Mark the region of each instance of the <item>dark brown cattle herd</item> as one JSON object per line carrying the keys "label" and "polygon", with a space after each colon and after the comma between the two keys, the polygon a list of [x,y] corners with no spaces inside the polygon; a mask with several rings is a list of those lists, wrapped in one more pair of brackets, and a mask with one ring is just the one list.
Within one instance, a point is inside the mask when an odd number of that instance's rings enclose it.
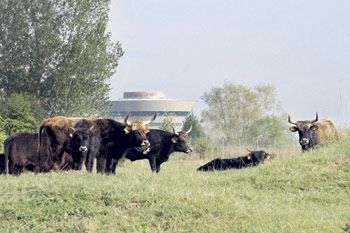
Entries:
{"label": "dark brown cattle herd", "polygon": [[[152,172],[159,173],[161,164],[167,161],[173,152],[191,153],[193,149],[189,142],[188,135],[193,127],[184,132],[176,132],[174,128],[171,132],[147,128],[147,126],[155,120],[156,114],[151,120],[143,121],[129,120],[131,114],[128,114],[123,123],[112,119],[102,118],[71,118],[60,116],[47,119],[41,123],[38,132],[32,133],[17,133],[7,138],[4,143],[4,153],[0,153],[0,174],[10,174],[19,175],[22,171],[43,172],[70,170],[81,170],[84,162],[87,171],[92,172],[96,159],[96,172],[102,174],[115,174],[117,165],[120,159],[125,158],[132,161],[144,159],[148,159]],[[293,125],[290,131],[299,133],[299,142],[303,152],[323,145],[335,134],[336,129],[333,123],[325,119],[319,120],[316,112],[316,119],[310,120],[293,122],[288,114],[288,122]],[[216,171],[230,169],[238,169],[256,166],[271,156],[264,151],[248,151],[250,152],[245,156],[226,159],[217,158],[199,167],[196,171]]]}

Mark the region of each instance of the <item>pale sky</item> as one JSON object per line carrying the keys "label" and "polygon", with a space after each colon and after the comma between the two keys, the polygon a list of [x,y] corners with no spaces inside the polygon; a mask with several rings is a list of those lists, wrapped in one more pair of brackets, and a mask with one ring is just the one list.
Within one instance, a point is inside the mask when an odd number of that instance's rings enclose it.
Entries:
{"label": "pale sky", "polygon": [[337,126],[350,127],[350,0],[244,0],[178,0],[174,1],[156,0],[112,0],[109,24],[107,30],[112,33],[112,40],[120,42],[125,53],[121,59],[116,73],[111,80],[111,100],[121,98],[124,91],[164,91],[169,98],[195,100],[199,102],[194,112],[197,116],[205,106],[200,97],[212,87],[222,87],[226,79],[237,85],[253,86],[260,84],[270,84],[276,87],[278,98],[284,111],[290,114],[293,120],[313,119],[317,110],[320,118],[328,118],[334,121]]}

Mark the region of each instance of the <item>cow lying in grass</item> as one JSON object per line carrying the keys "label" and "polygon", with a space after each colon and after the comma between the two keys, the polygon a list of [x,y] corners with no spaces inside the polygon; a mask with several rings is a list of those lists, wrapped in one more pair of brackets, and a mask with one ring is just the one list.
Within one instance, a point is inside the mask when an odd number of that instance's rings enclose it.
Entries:
{"label": "cow lying in grass", "polygon": [[197,171],[211,171],[218,170],[237,169],[241,169],[243,168],[255,166],[259,164],[259,163],[263,163],[265,159],[269,159],[270,155],[264,151],[260,150],[261,151],[251,151],[247,150],[250,152],[247,156],[235,158],[227,159],[222,159],[218,158],[213,160],[210,162],[198,168]]}

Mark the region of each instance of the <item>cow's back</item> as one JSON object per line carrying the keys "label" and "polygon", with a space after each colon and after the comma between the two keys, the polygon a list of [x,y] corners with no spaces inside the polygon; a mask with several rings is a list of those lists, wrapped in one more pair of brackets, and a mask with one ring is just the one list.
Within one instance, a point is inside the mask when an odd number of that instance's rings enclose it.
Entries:
{"label": "cow's back", "polygon": [[101,140],[103,143],[107,143],[108,142],[113,141],[118,138],[118,136],[124,135],[124,131],[125,126],[124,124],[119,122],[112,119],[104,118],[100,119],[96,118],[94,119],[90,119],[90,121],[94,122],[97,126]]}
{"label": "cow's back", "polygon": [[319,135],[320,143],[321,144],[322,144],[332,137],[336,132],[336,128],[333,122],[329,120],[325,119],[322,119],[312,124],[318,126]]}

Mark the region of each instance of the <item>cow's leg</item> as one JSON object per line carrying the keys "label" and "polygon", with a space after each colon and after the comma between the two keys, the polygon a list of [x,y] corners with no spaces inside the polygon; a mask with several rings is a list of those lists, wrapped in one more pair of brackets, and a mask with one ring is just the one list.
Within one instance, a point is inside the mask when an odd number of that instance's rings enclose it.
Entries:
{"label": "cow's leg", "polygon": [[151,156],[149,159],[149,161],[152,172],[156,172],[157,170],[156,164],[156,160],[154,156]]}
{"label": "cow's leg", "polygon": [[8,173],[10,174],[14,174],[14,169],[15,171],[13,162],[9,157],[8,164]]}
{"label": "cow's leg", "polygon": [[107,159],[106,168],[106,172],[109,176],[111,174],[113,169],[113,165],[114,159],[109,157]]}
{"label": "cow's leg", "polygon": [[106,158],[103,156],[99,156],[97,159],[97,173],[105,174],[106,168]]}
{"label": "cow's leg", "polygon": [[115,176],[116,174],[116,168],[118,164],[119,160],[115,159],[113,159],[112,172]]}
{"label": "cow's leg", "polygon": [[162,165],[157,163],[156,166],[156,172],[159,173],[160,169],[160,165]]}
{"label": "cow's leg", "polygon": [[89,153],[91,152],[89,152],[85,161],[86,170],[91,173],[92,171],[93,166],[93,162],[94,156]]}
{"label": "cow's leg", "polygon": [[17,167],[16,165],[16,175],[20,175],[22,173],[23,167],[22,165],[18,165]]}
{"label": "cow's leg", "polygon": [[83,159],[81,157],[78,163],[77,170],[81,170],[82,168],[83,163]]}

